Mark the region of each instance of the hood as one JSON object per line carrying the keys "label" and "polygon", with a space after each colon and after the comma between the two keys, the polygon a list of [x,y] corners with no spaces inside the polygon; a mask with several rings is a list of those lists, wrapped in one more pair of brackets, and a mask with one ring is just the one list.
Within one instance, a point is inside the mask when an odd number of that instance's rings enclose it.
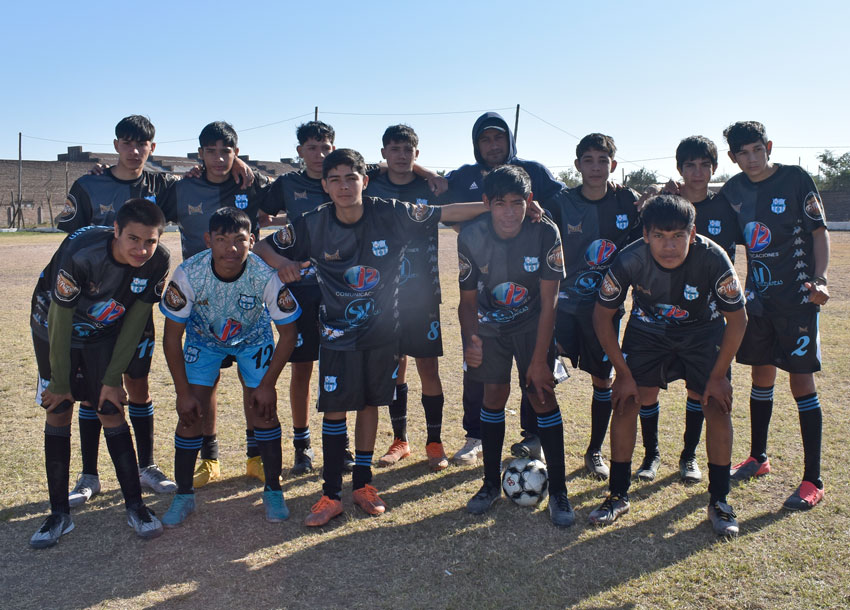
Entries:
{"label": "hood", "polygon": [[487,112],[480,116],[476,121],[472,130],[472,137],[474,153],[477,164],[486,165],[481,157],[478,148],[478,139],[481,133],[488,127],[497,126],[503,128],[508,135],[509,147],[506,163],[508,163],[516,157],[516,148],[514,136],[507,123],[501,115],[495,112]]}

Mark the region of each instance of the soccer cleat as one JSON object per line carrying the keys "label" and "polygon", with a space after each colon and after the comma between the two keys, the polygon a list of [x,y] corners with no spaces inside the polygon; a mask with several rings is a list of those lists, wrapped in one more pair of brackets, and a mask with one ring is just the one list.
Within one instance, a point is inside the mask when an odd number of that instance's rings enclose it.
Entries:
{"label": "soccer cleat", "polygon": [[442,443],[438,442],[431,442],[426,445],[426,453],[429,467],[432,472],[437,472],[446,469],[449,464]]}
{"label": "soccer cleat", "polygon": [[660,456],[657,454],[653,454],[649,455],[646,455],[636,473],[636,477],[640,480],[645,481],[653,481],[656,477],[658,468],[660,465]]}
{"label": "soccer cleat", "polygon": [[264,483],[265,483],[265,477],[262,460],[261,456],[255,456],[246,459],[246,476],[250,478],[254,478]]}
{"label": "soccer cleat", "polygon": [[573,525],[575,521],[575,512],[568,498],[567,492],[565,491],[554,495],[550,495],[549,500],[549,506],[550,518],[553,524],[559,527],[569,527]]}
{"label": "soccer cleat", "polygon": [[539,437],[535,434],[531,433],[525,433],[522,441],[517,442],[511,446],[511,453],[514,457],[538,460],[545,463],[545,457],[543,456],[542,447]]}
{"label": "soccer cleat", "polygon": [[499,485],[493,484],[485,480],[481,488],[467,503],[467,512],[478,515],[483,514],[488,511],[491,507],[501,496],[501,490]]}
{"label": "soccer cleat", "polygon": [[220,464],[218,459],[202,459],[199,464],[194,473],[193,482],[193,486],[195,489],[200,488],[211,482],[218,480],[220,477]]}
{"label": "soccer cleat", "polygon": [[744,461],[730,469],[730,479],[739,482],[763,476],[771,472],[771,466],[768,458],[764,462],[760,462],[755,458],[751,456]]}
{"label": "soccer cleat", "polygon": [[355,463],[354,457],[350,450],[346,449],[343,455],[343,470],[349,473],[353,472],[354,467]]}
{"label": "soccer cleat", "polygon": [[613,494],[609,494],[600,507],[590,513],[589,518],[590,523],[600,525],[606,525],[614,523],[620,515],[628,513],[630,506],[627,495],[620,496]]}
{"label": "soccer cleat", "polygon": [[586,471],[592,476],[600,480],[606,480],[609,476],[609,470],[600,451],[596,451],[594,452],[589,452],[584,455],[584,460]]}
{"label": "soccer cleat", "polygon": [[101,489],[98,475],[93,475],[81,473],[75,486],[69,494],[69,503],[70,507],[76,507],[81,505],[99,493]]}
{"label": "soccer cleat", "polygon": [[713,504],[709,505],[707,509],[708,516],[715,533],[719,536],[735,536],[739,533],[739,529],[735,514],[731,506],[723,502],[718,501]]}
{"label": "soccer cleat", "polygon": [[282,522],[288,519],[290,512],[285,502],[282,490],[265,490],[262,497],[265,510],[265,517],[266,521],[274,523],[278,522]]}
{"label": "soccer cleat", "polygon": [[798,487],[793,494],[788,497],[783,504],[783,508],[790,510],[809,510],[819,503],[824,498],[824,489],[818,487],[810,481],[803,481]]}
{"label": "soccer cleat", "polygon": [[311,472],[313,469],[313,459],[315,458],[315,454],[312,448],[295,448],[294,462],[291,471],[290,471],[293,476],[299,476]]}
{"label": "soccer cleat", "polygon": [[341,501],[336,499],[332,499],[327,496],[323,495],[317,503],[311,509],[311,513],[305,518],[304,525],[313,527],[326,525],[331,519],[343,513],[343,507]]}
{"label": "soccer cleat", "polygon": [[376,516],[384,513],[386,509],[386,505],[382,499],[377,495],[377,489],[367,483],[364,487],[354,490],[352,494],[352,501],[365,512],[370,515]]}
{"label": "soccer cleat", "polygon": [[194,494],[175,494],[175,495],[169,508],[163,516],[161,521],[164,526],[168,528],[172,528],[180,526],[195,510],[195,498]]}
{"label": "soccer cleat", "polygon": [[131,526],[139,537],[146,539],[154,538],[160,536],[163,532],[163,527],[161,521],[154,515],[156,514],[143,504],[135,508],[129,508],[126,510],[128,521],[128,525]]}
{"label": "soccer cleat", "polygon": [[168,479],[158,466],[154,464],[140,469],[140,482],[142,487],[147,487],[156,493],[170,493],[176,491],[177,487],[176,483]]}
{"label": "soccer cleat", "polygon": [[681,480],[687,484],[692,484],[700,482],[702,479],[702,474],[699,468],[695,457],[690,457],[688,458],[680,458],[679,465]]}
{"label": "soccer cleat", "polygon": [[378,460],[377,465],[379,467],[386,467],[391,466],[411,455],[409,441],[404,441],[398,438],[395,438],[386,453]]}
{"label": "soccer cleat", "polygon": [[29,543],[31,547],[39,549],[52,547],[58,543],[60,537],[74,529],[74,524],[70,514],[60,513],[51,513],[44,521],[40,527],[32,536]]}
{"label": "soccer cleat", "polygon": [[483,449],[481,440],[477,438],[467,437],[464,446],[456,452],[452,458],[452,462],[456,465],[464,466],[477,464],[479,455],[482,453]]}

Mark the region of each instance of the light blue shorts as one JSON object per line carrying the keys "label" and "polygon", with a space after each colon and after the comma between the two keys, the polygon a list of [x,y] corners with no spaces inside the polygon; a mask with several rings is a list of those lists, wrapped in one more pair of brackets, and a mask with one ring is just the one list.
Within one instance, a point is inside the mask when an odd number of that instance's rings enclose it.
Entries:
{"label": "light blue shorts", "polygon": [[188,381],[192,384],[210,387],[214,386],[219,376],[223,361],[230,356],[235,360],[246,387],[254,389],[258,386],[270,364],[275,347],[274,337],[269,326],[269,332],[263,334],[260,340],[246,345],[240,345],[229,347],[218,346],[200,342],[194,342],[187,338],[184,345],[184,359]]}

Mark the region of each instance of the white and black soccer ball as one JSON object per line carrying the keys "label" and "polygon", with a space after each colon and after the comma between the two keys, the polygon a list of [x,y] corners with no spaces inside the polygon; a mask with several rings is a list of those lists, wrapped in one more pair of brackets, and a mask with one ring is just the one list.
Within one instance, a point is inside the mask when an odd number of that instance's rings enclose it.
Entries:
{"label": "white and black soccer ball", "polygon": [[518,458],[511,461],[505,469],[502,478],[502,488],[507,497],[520,506],[534,506],[547,496],[548,490],[548,476],[545,464],[538,460],[523,458]]}

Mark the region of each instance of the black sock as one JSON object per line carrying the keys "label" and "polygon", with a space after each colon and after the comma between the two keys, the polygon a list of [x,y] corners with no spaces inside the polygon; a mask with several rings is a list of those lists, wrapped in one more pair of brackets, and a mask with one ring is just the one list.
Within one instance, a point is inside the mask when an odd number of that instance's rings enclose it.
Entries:
{"label": "black sock", "polygon": [[194,471],[199,451],[202,451],[204,437],[200,436],[192,437],[183,437],[175,432],[174,443],[175,449],[174,468],[175,480],[178,494],[190,494],[194,493],[193,485]]}
{"label": "black sock", "polygon": [[480,412],[483,405],[483,398],[484,384],[471,379],[465,370],[462,377],[463,383],[463,388],[462,399],[464,412],[462,424],[468,438],[481,439]]}
{"label": "black sock", "polygon": [[51,513],[59,513],[70,514],[70,509],[68,497],[71,444],[70,437],[71,437],[70,424],[66,426],[56,427],[45,424],[44,439],[45,465]]}
{"label": "black sock", "polygon": [[426,444],[434,442],[441,443],[441,432],[443,415],[444,399],[443,393],[433,396],[422,394],[421,401],[424,409],[427,435]]}
{"label": "black sock", "polygon": [[256,457],[260,455],[257,443],[254,435],[254,431],[246,429],[246,457],[251,458]]}
{"label": "black sock", "polygon": [[218,460],[219,456],[219,446],[216,433],[211,435],[204,435],[202,438],[202,443],[200,449],[200,455],[201,459],[212,460]]}
{"label": "black sock", "polygon": [[728,494],[730,489],[730,470],[731,464],[719,465],[709,463],[708,466],[709,473],[708,474],[709,481],[710,505],[714,505],[714,503],[718,501],[726,503]]}
{"label": "black sock", "polygon": [[371,483],[372,479],[372,470],[371,468],[373,456],[373,452],[368,452],[355,450],[355,463],[352,475],[352,489],[354,490],[362,488],[367,484]]}
{"label": "black sock", "polygon": [[796,398],[804,451],[804,471],[803,480],[813,483],[819,488],[824,487],[820,477],[821,446],[822,430],[822,412],[817,392],[808,395]]}
{"label": "black sock", "polygon": [[616,462],[612,460],[611,464],[610,475],[609,490],[612,495],[616,495],[622,497],[627,497],[630,485],[631,467],[631,462]]}
{"label": "black sock", "polygon": [[407,407],[408,387],[406,383],[396,386],[395,397],[389,408],[389,413],[394,437],[406,441],[408,440],[407,433]]}
{"label": "black sock", "polygon": [[136,443],[139,467],[144,468],[154,464],[153,456],[154,432],[154,407],[152,402],[148,402],[143,404],[130,402],[128,406],[129,417],[132,425]]}
{"label": "black sock", "polygon": [[750,405],[751,425],[751,456],[755,458],[762,464],[767,458],[767,439],[772,412],[774,387],[761,387],[753,385],[751,389]]}
{"label": "black sock", "polygon": [[279,424],[273,428],[255,428],[254,433],[258,446],[259,452],[262,457],[265,481],[265,490],[281,490],[280,479],[282,463],[281,428]]}
{"label": "black sock", "polygon": [[658,438],[659,403],[658,402],[647,406],[641,406],[640,411],[640,420],[643,443],[646,455],[659,455]]}
{"label": "black sock", "polygon": [[537,428],[546,462],[549,481],[549,494],[554,495],[566,491],[563,423],[560,410],[556,408],[548,412],[537,415]]}
{"label": "black sock", "polygon": [[100,437],[102,425],[95,411],[91,407],[80,405],[78,414],[82,464],[82,473],[98,476],[98,458]]}
{"label": "black sock", "polygon": [[484,480],[496,486],[500,485],[501,463],[501,456],[505,433],[505,413],[504,408],[497,410],[492,410],[482,406],[480,417],[484,466]]}
{"label": "black sock", "polygon": [[108,450],[112,459],[125,502],[126,508],[137,508],[143,504],[142,500],[138,466],[129,427],[126,423],[113,428],[104,428],[104,433]]}
{"label": "black sock", "polygon": [[685,430],[683,439],[684,443],[681,459],[692,459],[696,457],[696,451],[702,432],[704,417],[699,399],[686,398],[686,415]]}
{"label": "black sock", "polygon": [[527,394],[527,388],[523,387],[521,391],[520,416],[520,420],[523,436],[526,436],[530,434],[537,435],[538,433],[537,416],[532,406]]}
{"label": "black sock", "polygon": [[347,434],[346,419],[332,420],[324,419],[322,426],[323,474],[323,494],[332,499],[340,500],[344,453],[346,449]]}
{"label": "black sock", "polygon": [[293,446],[296,448],[307,449],[311,447],[311,438],[309,425],[306,427],[293,427]]}
{"label": "black sock", "polygon": [[607,432],[612,409],[611,398],[611,389],[593,386],[593,397],[591,405],[591,435],[587,453],[601,452],[602,445]]}

